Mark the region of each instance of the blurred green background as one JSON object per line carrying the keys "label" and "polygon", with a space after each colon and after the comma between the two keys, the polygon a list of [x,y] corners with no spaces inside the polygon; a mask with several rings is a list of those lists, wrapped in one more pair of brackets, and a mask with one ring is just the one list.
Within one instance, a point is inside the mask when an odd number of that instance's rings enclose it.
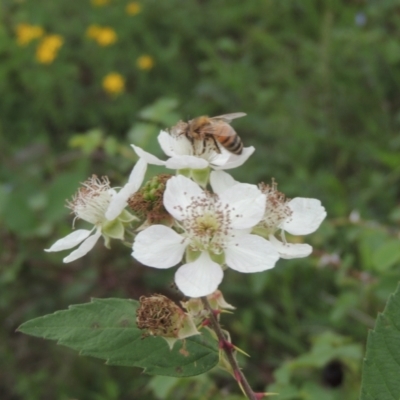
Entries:
{"label": "blurred green background", "polygon": [[158,271],[135,264],[128,249],[116,242],[110,252],[100,244],[89,255],[71,264],[62,264],[63,254],[42,251],[71,230],[72,217],[64,206],[81,182],[93,174],[109,176],[114,187],[124,183],[137,157],[128,145],[132,142],[162,157],[156,138],[160,129],[202,114],[214,115],[242,111],[249,115],[233,123],[246,145],[254,145],[257,151],[242,168],[231,171],[237,180],[254,183],[276,179],[286,196],[320,198],[329,215],[317,233],[303,239],[314,246],[314,254],[306,259],[280,261],[273,271],[245,276],[229,270],[221,287],[228,302],[238,307],[234,315],[223,317],[223,325],[231,332],[234,343],[252,356],[239,359],[255,390],[280,392],[279,400],[329,400],[358,398],[366,335],[400,278],[400,1],[334,0],[253,0],[180,0],[131,2],[127,0],[2,0],[0,7],[0,238],[0,355],[0,400],[21,400],[241,399],[233,378],[218,370],[203,376],[180,380],[147,376],[138,369],[107,367],[102,361],[86,358],[53,343],[14,332],[23,321],[99,297],[132,297],[157,292],[180,298],[170,287],[174,271]]}

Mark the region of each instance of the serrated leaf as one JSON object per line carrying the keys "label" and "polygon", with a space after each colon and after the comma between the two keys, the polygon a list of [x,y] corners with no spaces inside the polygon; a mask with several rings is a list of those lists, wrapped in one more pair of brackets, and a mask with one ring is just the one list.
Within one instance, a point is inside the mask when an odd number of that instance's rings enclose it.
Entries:
{"label": "serrated leaf", "polygon": [[197,375],[205,372],[214,367],[218,362],[218,345],[207,330],[198,335],[188,338],[184,341],[178,340],[171,351],[165,340],[160,337],[147,337],[142,339],[142,331],[137,328],[136,321],[136,310],[139,302],[132,300],[111,298],[109,299],[93,299],[91,303],[70,306],[68,310],[58,311],[52,314],[30,320],[21,325],[18,330],[29,335],[58,341],[58,343],[79,351],[81,355],[90,356],[106,360],[108,365],[133,366],[144,368],[148,374],[180,377]]}
{"label": "serrated leaf", "polygon": [[379,314],[374,330],[369,332],[368,336],[366,356],[363,366],[361,393],[360,400],[396,400],[400,399],[400,284],[395,293],[390,297],[383,313]]}

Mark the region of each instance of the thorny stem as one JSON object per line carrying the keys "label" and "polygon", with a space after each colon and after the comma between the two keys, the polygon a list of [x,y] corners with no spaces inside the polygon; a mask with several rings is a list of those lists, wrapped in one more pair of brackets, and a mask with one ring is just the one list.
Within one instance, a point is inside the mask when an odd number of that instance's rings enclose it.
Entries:
{"label": "thorny stem", "polygon": [[243,390],[245,394],[249,400],[257,400],[256,394],[253,391],[244,375],[241,370],[236,359],[233,354],[234,348],[232,345],[228,345],[227,341],[217,318],[211,306],[206,297],[200,297],[205,307],[209,312],[209,317],[210,323],[217,336],[218,340],[223,351],[225,352],[227,359],[233,370],[234,375],[239,385]]}

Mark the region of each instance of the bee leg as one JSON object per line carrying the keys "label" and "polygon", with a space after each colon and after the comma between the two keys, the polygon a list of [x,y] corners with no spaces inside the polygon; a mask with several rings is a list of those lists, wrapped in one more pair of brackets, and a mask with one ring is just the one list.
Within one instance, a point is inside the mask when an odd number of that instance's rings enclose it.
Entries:
{"label": "bee leg", "polygon": [[201,154],[204,154],[206,150],[207,142],[207,137],[204,137],[203,142],[203,148]]}
{"label": "bee leg", "polygon": [[192,138],[189,134],[185,133],[184,132],[185,137],[189,140],[192,146],[193,148],[194,146],[194,141],[193,136]]}
{"label": "bee leg", "polygon": [[219,147],[218,143],[213,135],[210,135],[210,136],[212,139],[214,143],[215,148],[217,152],[217,153],[221,153],[220,147]]}

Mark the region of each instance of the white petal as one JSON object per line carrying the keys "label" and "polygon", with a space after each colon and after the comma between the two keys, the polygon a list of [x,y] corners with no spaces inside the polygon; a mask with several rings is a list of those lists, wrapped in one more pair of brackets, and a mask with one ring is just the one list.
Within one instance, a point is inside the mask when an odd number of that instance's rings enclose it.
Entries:
{"label": "white petal", "polygon": [[83,257],[85,255],[93,248],[100,237],[101,235],[101,231],[99,228],[94,235],[90,236],[84,241],[83,241],[81,245],[68,256],[63,259],[63,262],[66,263],[72,262],[79,258]]}
{"label": "white petal", "polygon": [[64,250],[69,249],[74,247],[80,243],[88,237],[93,230],[90,230],[80,229],[75,231],[74,231],[68,235],[61,239],[60,239],[53,244],[49,249],[45,249],[46,252],[55,252]]}
{"label": "white petal", "polygon": [[187,207],[192,203],[194,198],[205,197],[205,194],[201,188],[194,182],[192,180],[181,175],[179,175],[169,179],[167,182],[166,189],[164,193],[164,205],[166,209],[172,216],[178,220],[182,220],[185,216]]}
{"label": "white petal", "polygon": [[280,257],[284,259],[302,258],[306,257],[312,253],[312,247],[307,244],[294,244],[284,243],[275,238],[273,235],[269,235],[269,239],[279,253]]}
{"label": "white petal", "polygon": [[143,158],[148,164],[157,165],[165,165],[165,161],[160,160],[159,158],[145,151],[139,147],[134,145],[131,145],[138,156],[139,158]]}
{"label": "white petal", "polygon": [[243,148],[242,154],[238,155],[232,154],[231,155],[229,159],[226,163],[226,164],[221,166],[213,165],[212,166],[215,170],[222,169],[232,169],[242,165],[252,155],[255,150],[255,149],[252,145],[251,147]]}
{"label": "white petal", "polygon": [[115,195],[111,198],[110,204],[105,214],[106,218],[109,220],[113,220],[118,217],[127,205],[127,201],[131,195],[133,195],[140,187],[143,181],[147,168],[147,163],[144,159],[140,158],[134,167],[131,173],[127,184]]}
{"label": "white petal", "polygon": [[206,168],[209,164],[207,160],[195,156],[187,155],[178,155],[168,159],[165,164],[167,168],[172,169],[184,169],[188,168],[193,169],[202,169]]}
{"label": "white petal", "polygon": [[147,163],[144,158],[139,158],[131,172],[130,176],[129,177],[128,182],[137,185],[138,189],[141,185],[143,181],[147,168]]}
{"label": "white petal", "polygon": [[238,183],[239,182],[235,181],[233,177],[227,173],[221,170],[217,170],[219,171],[212,171],[210,175],[210,183],[214,193],[220,194],[224,192],[224,191]]}
{"label": "white petal", "polygon": [[181,261],[186,247],[184,238],[170,228],[163,225],[153,225],[138,233],[136,237],[133,246],[133,251],[132,256],[144,265],[156,268],[164,269],[172,267]]}
{"label": "white petal", "polygon": [[208,156],[208,160],[210,164],[214,167],[222,167],[222,169],[225,165],[230,159],[232,155],[232,153],[226,150],[222,147],[220,147],[220,152],[212,151]]}
{"label": "white petal", "polygon": [[189,140],[183,135],[178,137],[174,137],[169,134],[165,131],[161,131],[158,137],[158,141],[162,149],[167,156],[171,157],[179,155],[190,155],[192,150],[192,146]]}
{"label": "white petal", "polygon": [[293,213],[288,219],[281,224],[280,228],[294,235],[306,235],[315,231],[327,215],[324,207],[322,206],[320,201],[316,199],[306,198],[293,198],[288,204]]}
{"label": "white petal", "polygon": [[273,268],[279,257],[278,251],[275,248],[268,240],[256,235],[249,234],[235,238],[229,243],[227,248],[225,251],[225,260],[227,265],[234,270],[245,273],[259,272]]}
{"label": "white petal", "polygon": [[127,205],[127,201],[129,197],[137,191],[137,186],[128,182],[111,200],[105,215],[106,219],[111,221],[118,217]]}
{"label": "white petal", "polygon": [[230,215],[231,225],[234,229],[244,229],[252,227],[260,221],[264,215],[266,202],[266,196],[254,185],[242,183],[237,183],[236,185],[232,186],[219,195],[220,201],[229,205],[230,209],[232,210]]}
{"label": "white petal", "polygon": [[210,259],[209,254],[204,251],[196,261],[182,265],[177,271],[175,275],[175,282],[179,289],[187,296],[195,298],[208,295],[212,293],[217,289],[223,278],[223,272],[221,266]]}

